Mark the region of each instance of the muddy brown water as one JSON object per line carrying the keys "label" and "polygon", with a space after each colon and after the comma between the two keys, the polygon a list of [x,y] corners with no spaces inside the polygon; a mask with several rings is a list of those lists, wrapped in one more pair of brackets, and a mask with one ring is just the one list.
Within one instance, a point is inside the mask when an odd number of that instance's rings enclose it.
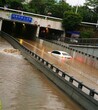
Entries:
{"label": "muddy brown water", "polygon": [[[96,89],[94,90],[98,92],[98,69],[92,67],[92,65],[90,66],[79,61],[75,59],[74,58],[70,60],[63,58],[59,58],[52,55],[47,52],[51,51],[55,49],[55,47],[45,45],[42,41],[41,39],[39,42],[38,42],[26,40],[20,39],[20,43],[28,48],[33,51],[40,56],[51,63],[52,64],[59,68],[71,76],[72,76],[79,81],[83,83],[88,87],[92,89]],[[98,97],[97,98],[98,100]]]}
{"label": "muddy brown water", "polygon": [[0,102],[2,105],[2,110],[84,110],[82,107],[77,104],[65,94],[54,85],[50,80],[46,78],[42,72],[38,70],[35,66],[30,64],[21,54],[22,53],[17,50],[16,50],[7,42],[4,39],[0,38]]}

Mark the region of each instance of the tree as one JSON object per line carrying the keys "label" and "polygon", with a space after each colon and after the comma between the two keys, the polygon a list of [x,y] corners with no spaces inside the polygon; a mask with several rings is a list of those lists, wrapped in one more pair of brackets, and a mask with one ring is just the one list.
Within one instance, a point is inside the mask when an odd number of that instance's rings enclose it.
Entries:
{"label": "tree", "polygon": [[78,12],[82,17],[84,22],[91,22],[96,23],[97,19],[97,14],[92,10],[88,7],[86,6],[82,6],[78,7]]}
{"label": "tree", "polygon": [[56,4],[51,5],[51,7],[49,11],[52,12],[52,16],[60,18],[63,18],[63,15],[65,11],[67,11],[71,10],[71,7],[69,6],[70,5],[65,2],[61,1],[58,3],[54,3]]}
{"label": "tree", "polygon": [[64,15],[62,25],[65,29],[65,31],[67,31],[72,30],[70,31],[77,29],[78,25],[81,23],[82,19],[82,17],[78,14],[71,12],[67,11],[69,12],[65,12]]}
{"label": "tree", "polygon": [[85,6],[86,5],[87,6],[94,7],[98,6],[98,0],[86,0]]}
{"label": "tree", "polygon": [[31,0],[29,4],[29,8],[33,10],[30,10],[34,12],[34,13],[41,14],[46,14],[47,13],[49,9],[48,9],[51,5],[55,3],[55,0],[39,0],[41,1],[35,0]]}
{"label": "tree", "polygon": [[86,0],[86,1],[85,5],[89,7],[92,7],[92,10],[96,13],[98,14],[98,0]]}
{"label": "tree", "polygon": [[9,7],[13,9],[15,9],[22,10],[23,8],[23,7],[22,3],[21,3],[17,1],[13,1],[11,2]]}
{"label": "tree", "polygon": [[63,13],[66,11],[70,10],[71,8],[67,3],[62,1],[58,2],[55,0],[39,0],[41,1],[35,0],[31,0],[31,2],[29,4],[25,5],[24,6],[24,7],[26,10],[34,13],[47,15],[51,14],[51,16],[62,18],[63,17]]}
{"label": "tree", "polygon": [[16,9],[20,7],[21,9],[22,5],[22,2],[26,0],[2,0],[1,4],[2,2],[1,6],[7,5],[10,9],[11,8]]}
{"label": "tree", "polygon": [[1,0],[0,2],[0,6],[4,6],[6,4],[6,0]]}

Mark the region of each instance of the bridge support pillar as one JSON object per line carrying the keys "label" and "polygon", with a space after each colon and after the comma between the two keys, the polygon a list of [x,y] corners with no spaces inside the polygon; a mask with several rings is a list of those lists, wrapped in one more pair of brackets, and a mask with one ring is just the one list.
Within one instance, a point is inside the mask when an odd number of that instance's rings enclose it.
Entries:
{"label": "bridge support pillar", "polygon": [[0,19],[0,30],[1,32],[2,24],[2,19]]}
{"label": "bridge support pillar", "polygon": [[39,37],[40,25],[38,25],[36,33],[36,37]]}

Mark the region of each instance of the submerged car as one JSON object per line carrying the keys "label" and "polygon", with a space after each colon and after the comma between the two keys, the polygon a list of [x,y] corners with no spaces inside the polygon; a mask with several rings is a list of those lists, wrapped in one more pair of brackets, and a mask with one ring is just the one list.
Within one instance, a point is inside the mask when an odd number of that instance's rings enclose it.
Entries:
{"label": "submerged car", "polygon": [[53,54],[51,55],[57,56],[62,58],[66,58],[71,59],[72,57],[66,52],[64,51],[54,50],[50,52],[47,52]]}

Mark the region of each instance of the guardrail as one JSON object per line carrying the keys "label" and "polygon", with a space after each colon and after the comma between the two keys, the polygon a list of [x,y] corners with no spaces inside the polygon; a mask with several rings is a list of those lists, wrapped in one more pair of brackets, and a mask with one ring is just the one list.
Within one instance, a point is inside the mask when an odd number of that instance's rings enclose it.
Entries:
{"label": "guardrail", "polygon": [[[2,37],[5,38],[7,41],[10,42],[10,44],[12,44],[15,48],[18,48],[23,54],[28,54],[26,55],[28,58],[26,58],[31,60],[31,59],[34,60],[40,64],[40,66],[43,66],[44,67],[44,69],[47,69],[47,71],[50,71],[50,73],[45,76],[49,76],[51,74],[51,75],[54,75],[54,77],[57,77],[59,81],[56,81],[56,78],[55,78],[55,80],[51,78],[52,81],[54,82],[55,84],[58,85],[62,90],[68,93],[67,89],[66,90],[64,89],[65,87],[63,86],[62,85],[64,85],[67,84],[68,85],[68,88],[70,86],[71,88],[74,88],[72,89],[72,92],[71,89],[69,91],[71,91],[72,93],[71,93],[71,97],[74,98],[74,100],[76,100],[77,102],[80,103],[81,105],[87,109],[89,108],[89,110],[98,110],[98,93],[96,91],[84,85],[82,82],[80,82],[74,78],[74,77],[70,76],[66,73],[59,69],[59,68],[54,65],[48,62],[49,62],[42,58],[38,55],[26,47],[22,45],[18,42],[18,40],[16,40],[16,39],[10,36],[11,36],[3,32],[0,32],[0,34]],[[84,103],[83,101],[82,102],[80,97],[80,102],[79,102],[79,99],[76,98],[76,99],[73,97],[74,94],[78,94],[79,96],[84,98],[85,97],[85,100],[86,100]],[[62,82],[62,85],[59,83]],[[87,103],[87,107],[86,107],[86,104],[85,103]],[[57,82],[58,84],[56,84]],[[88,107],[88,105],[90,106]],[[62,86],[62,87],[59,86]],[[42,70],[42,71],[44,71]],[[78,91],[76,92],[76,91]],[[74,93],[74,94],[73,93]],[[72,94],[73,94],[73,95]],[[79,97],[78,97],[79,98]],[[93,105],[93,106],[92,106]],[[88,107],[88,108],[87,108]]]}
{"label": "guardrail", "polygon": [[98,49],[98,46],[92,46],[82,45],[68,44],[65,43],[60,41],[53,41],[45,40],[50,42],[58,45],[70,50],[83,54],[86,56],[91,57],[97,60],[98,60],[98,56],[95,56],[87,53],[80,50],[78,50],[72,47],[77,47],[78,48],[79,47],[83,49],[84,48],[88,48],[89,49],[90,48],[94,49]]}
{"label": "guardrail", "polygon": [[71,38],[65,37],[66,38],[60,41],[71,44],[82,45],[87,45],[94,46],[98,46],[98,38],[73,38],[75,37]]}
{"label": "guardrail", "polygon": [[61,20],[63,19],[54,17],[43,15],[37,14],[29,12],[28,12],[21,10],[17,10],[8,8],[0,7],[0,10],[11,12],[18,13],[24,15],[35,16],[47,19],[51,19],[59,21],[63,21]]}
{"label": "guardrail", "polygon": [[[95,99],[95,100],[98,100],[98,99],[97,99],[98,97],[98,93],[96,92],[94,92],[96,91],[86,86],[81,82],[80,82],[71,76],[70,76],[61,70],[56,67],[55,65],[51,64],[47,61],[42,58],[38,55],[25,47],[24,48],[26,52],[28,52],[32,57],[33,55],[33,59],[34,58],[49,69],[53,71],[55,75],[56,74],[57,74],[65,80],[69,82],[79,89],[80,90],[84,92],[91,97]],[[83,90],[85,90],[89,91],[87,92]],[[97,98],[95,97],[97,96]]]}

